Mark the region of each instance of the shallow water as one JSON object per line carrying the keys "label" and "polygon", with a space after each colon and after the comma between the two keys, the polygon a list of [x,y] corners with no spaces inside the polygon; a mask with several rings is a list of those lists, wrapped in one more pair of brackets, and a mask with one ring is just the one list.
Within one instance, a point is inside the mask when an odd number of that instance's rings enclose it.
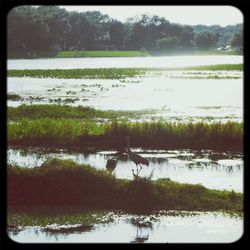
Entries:
{"label": "shallow water", "polygon": [[[183,120],[181,121],[190,120],[195,121],[201,119],[217,121],[242,121],[243,117],[243,83],[242,79],[180,79],[171,78],[171,73],[161,73],[160,75],[156,74],[153,75],[147,74],[141,77],[126,79],[122,81],[118,80],[69,79],[59,79],[45,78],[41,79],[33,78],[8,78],[8,94],[18,94],[22,99],[19,101],[8,101],[8,106],[18,106],[22,104],[46,104],[50,103],[59,104],[65,104],[73,106],[83,105],[103,110],[155,110],[155,113],[142,117],[146,120],[151,119],[163,118],[172,121]],[[183,76],[183,71],[178,73]]]}
{"label": "shallow water", "polygon": [[[153,180],[161,178],[169,178],[174,181],[185,183],[197,184],[199,183],[208,188],[222,190],[233,190],[239,192],[243,192],[243,154],[235,152],[218,152],[210,150],[203,150],[199,151],[186,149],[180,150],[145,150],[132,148],[132,151],[137,153],[149,160],[149,166],[143,166],[139,176],[148,178],[151,174]],[[95,153],[85,153],[69,152],[65,150],[59,149],[52,152],[38,148],[34,148],[26,150],[14,149],[9,148],[7,152],[7,159],[9,164],[17,165],[30,168],[36,167],[40,167],[47,159],[51,158],[70,159],[80,164],[89,164],[98,169],[105,169],[107,160],[115,156],[116,151],[99,151]],[[113,173],[118,178],[133,179],[132,169],[136,169],[135,164],[124,155],[118,157],[118,163]]]}
{"label": "shallow water", "polygon": [[[65,100],[71,98],[67,105],[76,106],[80,105],[89,106],[104,110],[136,110],[153,109],[158,111],[144,118],[164,118],[173,121],[211,117],[217,121],[243,121],[243,85],[242,72],[236,71],[185,71],[174,72],[169,71],[161,72],[154,71],[142,76],[123,80],[56,79],[46,78],[8,78],[8,94],[19,94],[23,100],[17,101],[8,101],[8,106],[18,106],[22,104],[38,104],[55,103],[64,104]],[[243,232],[243,222],[242,218],[219,213],[190,212],[181,213],[175,212],[171,213],[165,212],[148,216],[138,216],[111,212],[112,222],[108,224],[96,224],[85,230],[79,230],[79,225],[47,225],[47,227],[20,227],[16,230],[9,230],[10,238],[18,242],[39,242],[106,243],[173,242],[171,243],[190,242],[216,243],[221,242],[226,243],[238,240]],[[146,150],[133,148],[131,149],[149,160],[149,166],[142,169],[139,176],[146,177],[152,175],[152,179],[169,178],[175,181],[195,184],[200,183],[208,188],[223,190],[234,190],[238,192],[243,192],[243,154],[235,152],[219,152],[208,150],[197,151],[188,149],[178,150]],[[8,69],[52,69],[134,67],[180,67],[219,64],[232,64],[243,63],[243,56],[171,56],[165,57],[119,58],[80,58],[8,60]],[[77,153],[58,149],[52,152],[38,148],[23,150],[10,148],[7,153],[8,163],[30,168],[39,167],[49,158],[71,159],[78,163],[90,164],[98,169],[104,169],[108,158],[113,157],[116,151],[99,151],[95,153]],[[127,159],[126,154],[119,158],[117,166],[114,172],[117,178],[133,179],[131,170],[135,168],[135,164]],[[218,79],[206,79],[209,77],[218,77]]]}
{"label": "shallow water", "polygon": [[[111,212],[110,215],[113,219],[113,222],[106,224],[95,224],[93,228],[83,231],[76,230],[73,232],[68,233],[63,230],[60,232],[58,225],[43,227],[20,227],[14,231],[9,231],[9,236],[12,240],[23,243],[29,243],[33,242],[38,243],[108,243],[166,243],[230,243],[239,239],[243,233],[243,222],[242,218],[221,213],[203,212],[166,212],[162,212],[148,216],[139,216],[128,214],[119,214]],[[80,225],[70,225],[74,228]],[[58,229],[53,232],[53,228]],[[64,228],[69,227],[65,224]]]}
{"label": "shallow water", "polygon": [[151,57],[118,57],[114,58],[110,57],[94,58],[59,58],[37,59],[9,59],[7,62],[7,68],[10,69],[61,69],[84,68],[136,68],[159,67],[180,67],[204,65],[223,64],[238,64],[243,63],[243,56],[237,55],[225,55],[227,56],[219,55],[214,55],[212,56],[173,56]]}

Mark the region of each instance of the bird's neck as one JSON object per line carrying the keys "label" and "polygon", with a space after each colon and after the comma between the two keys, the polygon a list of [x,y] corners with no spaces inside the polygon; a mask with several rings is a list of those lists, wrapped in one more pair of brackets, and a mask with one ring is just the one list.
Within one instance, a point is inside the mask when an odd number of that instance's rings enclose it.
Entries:
{"label": "bird's neck", "polygon": [[127,140],[127,148],[131,147],[130,146],[130,143],[128,138]]}
{"label": "bird's neck", "polygon": [[131,153],[132,151],[131,152],[130,147],[129,138],[127,141],[127,149],[128,153]]}

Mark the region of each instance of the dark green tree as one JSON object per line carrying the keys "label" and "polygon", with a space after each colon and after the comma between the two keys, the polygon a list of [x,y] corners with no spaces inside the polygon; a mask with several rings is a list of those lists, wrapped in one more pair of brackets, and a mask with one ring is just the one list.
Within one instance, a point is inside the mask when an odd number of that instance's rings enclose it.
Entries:
{"label": "dark green tree", "polygon": [[243,48],[243,33],[241,32],[236,34],[235,34],[231,42],[231,44],[233,47],[242,48]]}
{"label": "dark green tree", "polygon": [[160,39],[158,39],[156,43],[157,43],[157,49],[162,50],[175,49],[180,45],[180,41],[178,37],[171,36],[167,36],[167,37]]}
{"label": "dark green tree", "polygon": [[120,22],[115,20],[112,20],[110,24],[109,31],[109,35],[111,44],[115,46],[116,49],[124,49],[125,30],[123,23]]}
{"label": "dark green tree", "polygon": [[206,32],[203,32],[196,34],[195,39],[196,46],[199,48],[205,49],[209,49],[216,46],[216,45],[218,41],[218,35],[214,33],[205,31]]}

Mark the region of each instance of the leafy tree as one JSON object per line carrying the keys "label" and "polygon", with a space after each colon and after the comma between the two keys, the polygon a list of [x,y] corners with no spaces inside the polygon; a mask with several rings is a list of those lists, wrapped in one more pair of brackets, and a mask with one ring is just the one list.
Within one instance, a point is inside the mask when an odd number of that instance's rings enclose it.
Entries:
{"label": "leafy tree", "polygon": [[157,48],[161,50],[173,49],[177,48],[180,43],[180,41],[178,37],[168,36],[167,37],[160,39],[158,39],[156,43],[157,43]]}
{"label": "leafy tree", "polygon": [[234,47],[242,48],[243,46],[243,34],[242,32],[240,33],[235,34],[231,42],[231,45]]}
{"label": "leafy tree", "polygon": [[190,26],[184,26],[182,29],[182,31],[180,35],[180,43],[183,47],[188,48],[192,47],[193,46],[194,32],[192,27]]}
{"label": "leafy tree", "polygon": [[149,50],[181,48],[188,49],[195,47],[208,49],[220,45],[231,45],[235,47],[242,47],[242,24],[230,25],[223,27],[216,25],[209,26],[201,25],[190,26],[171,23],[164,18],[154,15],[142,15],[131,18],[125,23],[120,22],[105,15],[98,11],[76,12],[70,12],[57,6],[19,6],[13,9],[8,15],[8,52],[20,52],[26,55],[41,51],[50,51],[76,49],[81,50],[102,49],[108,46],[113,46],[118,49],[123,49],[136,50],[144,48]]}
{"label": "leafy tree", "polygon": [[218,39],[218,35],[214,33],[205,31],[206,32],[202,32],[197,34],[196,33],[195,40],[197,47],[205,49],[208,49],[212,47],[215,47],[217,43]]}
{"label": "leafy tree", "polygon": [[123,23],[120,22],[115,20],[112,20],[110,24],[109,31],[109,35],[111,44],[115,46],[116,48],[120,49],[124,49],[124,39],[126,34],[125,33],[125,29]]}
{"label": "leafy tree", "polygon": [[8,16],[8,50],[18,51],[29,52],[33,50],[43,50],[48,36],[48,27],[44,21],[36,16],[35,8],[28,6],[20,6],[20,7],[12,9]]}

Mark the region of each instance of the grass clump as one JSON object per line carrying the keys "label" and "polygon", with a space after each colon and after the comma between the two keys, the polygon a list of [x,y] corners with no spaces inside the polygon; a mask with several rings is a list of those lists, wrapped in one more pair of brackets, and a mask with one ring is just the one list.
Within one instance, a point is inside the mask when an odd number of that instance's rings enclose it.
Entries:
{"label": "grass clump", "polygon": [[[104,221],[104,216],[108,217],[107,216],[107,212],[101,211],[95,211],[95,213],[88,211],[82,212],[78,211],[71,215],[71,209],[67,205],[67,213],[64,212],[63,209],[58,208],[54,209],[44,208],[37,209],[23,208],[19,208],[17,213],[15,207],[13,213],[11,209],[11,211],[8,215],[8,224],[10,227],[15,225],[26,226],[39,226],[46,227],[50,225],[70,225],[69,231],[71,229],[75,231],[79,227],[72,227],[72,225],[76,225],[81,223],[81,226],[91,226],[94,224],[108,223],[113,221],[111,216]],[[63,232],[66,230],[58,228],[58,232]],[[92,229],[88,227],[84,229]],[[28,215],[26,211],[29,211]]]}
{"label": "grass clump", "polygon": [[172,123],[164,121],[150,122],[139,122],[133,123],[124,121],[120,122],[116,121],[99,123],[66,118],[58,119],[42,118],[31,120],[25,118],[13,123],[8,123],[8,142],[10,145],[33,146],[41,146],[76,147],[80,148],[89,146],[111,148],[124,148],[126,145],[125,136],[130,135],[132,139],[131,144],[132,147],[154,148],[158,149],[163,148],[184,148],[199,149],[242,150],[243,144],[243,124],[234,122],[220,123],[215,123],[209,124],[201,122],[193,123]]}
{"label": "grass clump", "polygon": [[210,211],[223,210],[233,212],[242,213],[243,200],[242,194],[234,192],[210,190],[200,185],[183,184],[166,179],[161,179],[154,181],[142,178],[137,180],[130,181],[130,180],[117,179],[113,176],[102,170],[97,170],[87,165],[79,165],[69,160],[50,159],[39,168],[31,169],[25,169],[17,167],[9,166],[8,171],[8,206],[51,206],[78,206],[88,209],[118,209],[128,211],[144,211],[159,210],[163,209],[168,210],[190,210]]}
{"label": "grass clump", "polygon": [[224,70],[228,71],[235,70],[242,71],[243,69],[243,64],[223,64],[219,65],[212,65],[198,66],[186,67],[186,69],[193,70]]}
{"label": "grass clump", "polygon": [[9,124],[8,135],[9,142],[14,141],[19,144],[24,144],[29,141],[31,145],[38,144],[53,145],[55,144],[60,145],[60,144],[65,146],[72,143],[80,136],[84,134],[90,135],[98,135],[102,131],[102,127],[93,125],[88,122],[84,123],[78,120],[74,119],[56,119],[43,118],[39,119],[33,120],[26,119],[22,119],[17,123]]}
{"label": "grass clump", "polygon": [[38,105],[26,105],[24,104],[17,107],[8,107],[7,112],[8,120],[17,121],[23,118],[32,119],[46,118],[57,119],[67,118],[74,119],[92,119],[99,118],[112,119],[116,119],[120,117],[137,117],[141,115],[146,113],[148,114],[154,112],[149,110],[141,111],[115,111],[111,110],[105,111],[95,109],[90,107],[86,107],[82,106],[74,107],[66,105],[58,105],[54,104],[46,105],[48,104]]}
{"label": "grass clump", "polygon": [[148,52],[144,51],[61,51],[57,53],[56,58],[63,58],[88,57],[141,57],[150,56],[150,54]]}
{"label": "grass clump", "polygon": [[[215,64],[213,65],[196,66],[178,67],[159,68],[145,68],[146,71],[166,71],[170,70],[173,71],[196,71],[194,70],[201,71],[231,71],[235,70],[239,71],[243,71],[243,64]],[[203,72],[199,72],[199,74],[201,73]],[[195,72],[191,72],[193,73]]]}
{"label": "grass clump", "polygon": [[15,70],[8,70],[7,74],[9,78],[10,77],[24,77],[45,78],[49,78],[72,79],[123,79],[127,77],[134,77],[143,75],[147,72],[152,71],[166,71],[171,70],[182,71],[187,70],[185,71],[192,70],[212,70],[210,71],[219,70],[234,70],[243,71],[243,64],[221,64],[219,65],[192,66],[190,67],[179,67],[157,68],[102,68],[94,69],[96,68],[84,69],[37,69]]}
{"label": "grass clump", "polygon": [[41,70],[43,69],[25,70],[8,70],[8,77],[23,77],[46,78],[50,78],[71,79],[123,79],[127,77],[132,77],[144,74],[146,72],[142,69],[132,68],[102,68],[94,69],[88,69],[47,69]]}

